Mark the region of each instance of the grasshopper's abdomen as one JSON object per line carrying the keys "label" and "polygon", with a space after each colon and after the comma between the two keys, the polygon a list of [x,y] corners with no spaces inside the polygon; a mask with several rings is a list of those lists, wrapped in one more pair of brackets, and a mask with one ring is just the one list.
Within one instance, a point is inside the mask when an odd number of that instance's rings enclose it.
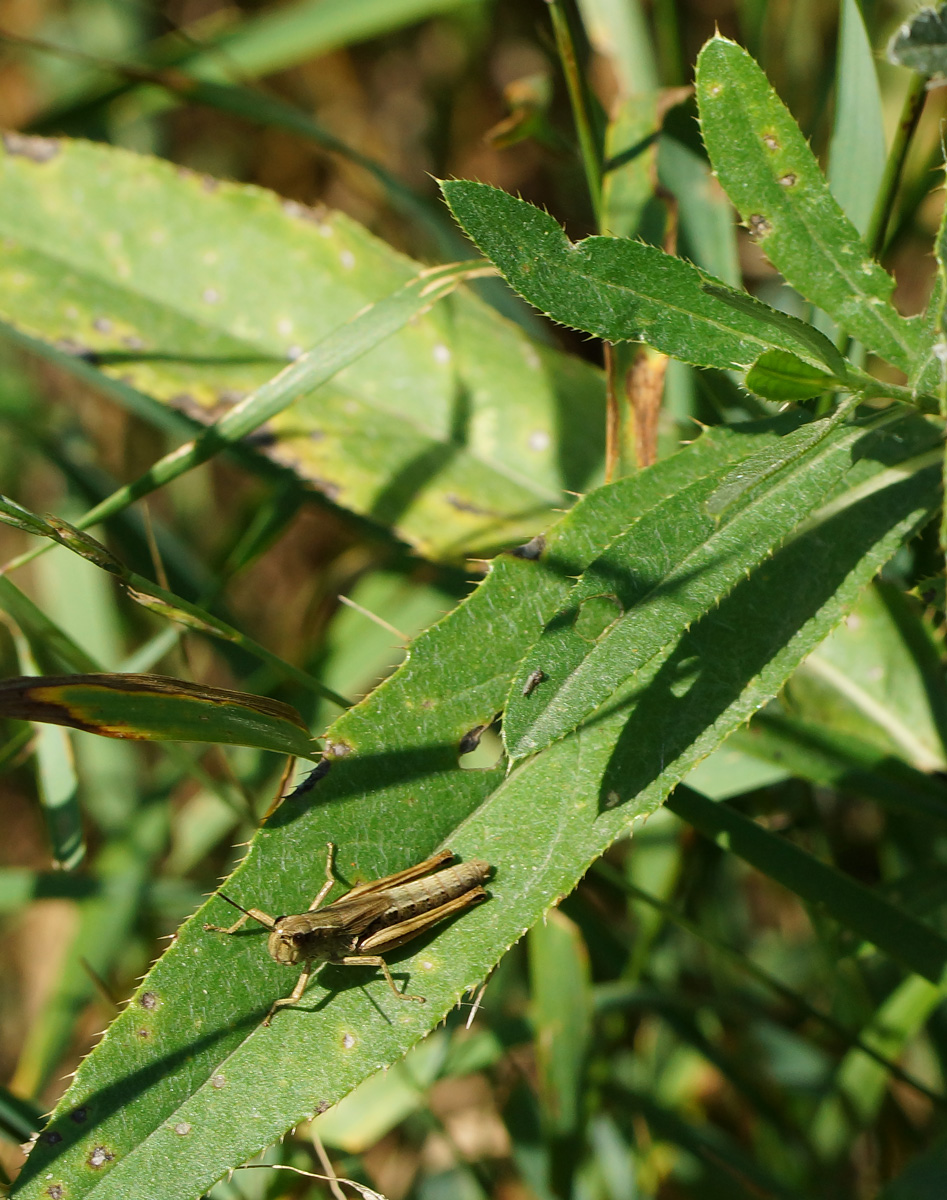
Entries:
{"label": "grasshopper's abdomen", "polygon": [[384,916],[374,924],[395,925],[421,914],[437,909],[458,897],[481,887],[491,872],[491,865],[482,860],[473,859],[441,870],[431,875],[399,885],[386,893],[388,904]]}

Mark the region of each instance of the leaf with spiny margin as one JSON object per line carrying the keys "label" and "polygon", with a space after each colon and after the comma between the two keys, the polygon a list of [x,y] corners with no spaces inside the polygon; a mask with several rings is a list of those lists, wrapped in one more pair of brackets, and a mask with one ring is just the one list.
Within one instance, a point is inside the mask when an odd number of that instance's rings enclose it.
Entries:
{"label": "leaf with spiny margin", "polygon": [[520,295],[555,320],[615,342],[638,339],[683,362],[723,369],[749,366],[766,350],[779,349],[794,353],[806,361],[832,369],[839,356],[832,346],[827,351],[804,323],[784,315],[775,321],[768,306],[730,288],[692,265],[653,246],[622,238],[595,236],[573,244],[555,219],[545,212],[490,185],[461,180],[442,181],[444,196],[462,228]]}
{"label": "leaf with spiny margin", "polygon": [[873,421],[881,425],[889,418],[880,414],[863,424],[844,425],[840,414],[805,424],[737,465],[725,467],[685,487],[633,523],[592,563],[521,663],[512,686],[504,718],[504,742],[513,760],[540,750],[574,729],[647,665],[672,661],[690,626],[715,607],[824,504],[842,482]]}
{"label": "leaf with spiny margin", "polygon": [[14,1187],[20,1200],[47,1200],[50,1186],[68,1186],[70,1200],[124,1200],[133,1195],[189,1200],[301,1119],[339,1098],[377,1067],[392,1062],[442,1019],[464,988],[480,980],[507,947],[578,881],[592,859],[655,807],[692,767],[761,706],[840,619],[875,572],[940,502],[935,429],[918,416],[894,417],[888,427],[865,431],[830,507],[693,625],[673,656],[640,672],[597,719],[512,770],[463,771],[457,763],[460,741],[499,710],[517,663],[565,601],[573,581],[626,527],[682,489],[777,445],[800,419],[790,413],[773,422],[711,430],[681,452],[627,479],[590,493],[539,542],[496,560],[488,577],[464,603],[413,643],[409,659],[390,679],[333,725],[328,735],[331,769],[310,794],[285,802],[255,837],[246,860],[227,883],[228,895],[272,913],[298,911],[318,888],[327,840],[337,841],[339,871],[351,883],[404,868],[446,843],[463,858],[484,857],[496,867],[489,901],[391,961],[394,973],[427,998],[427,1005],[398,1004],[382,981],[349,969],[326,969],[295,1008],[279,1012],[268,1030],[259,1024],[274,997],[286,994],[294,978],[268,959],[259,932],[228,937],[202,932],[200,921],[225,919],[224,904],[215,898],[185,927],[76,1075]]}
{"label": "leaf with spiny margin", "polygon": [[820,307],[847,332],[864,343],[867,348],[908,373],[925,347],[923,324],[916,318],[901,317],[891,302],[895,282],[870,255],[853,224],[838,205],[800,129],[754,60],[738,45],[718,35],[705,44],[697,63],[697,91],[703,140],[719,179],[761,249],[785,278],[803,297]]}

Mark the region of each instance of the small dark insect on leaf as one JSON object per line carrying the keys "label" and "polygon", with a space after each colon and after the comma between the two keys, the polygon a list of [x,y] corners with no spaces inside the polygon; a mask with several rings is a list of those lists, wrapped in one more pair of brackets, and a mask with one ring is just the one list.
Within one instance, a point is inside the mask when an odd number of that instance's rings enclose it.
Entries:
{"label": "small dark insect on leaf", "polygon": [[545,673],[540,669],[536,669],[531,672],[526,681],[522,690],[523,697],[528,697],[535,689],[538,685],[546,679]]}
{"label": "small dark insect on leaf", "polygon": [[291,965],[303,964],[303,970],[290,996],[274,1001],[263,1023],[267,1027],[278,1007],[297,1004],[318,964],[378,967],[397,999],[424,1002],[424,997],[399,993],[382,954],[402,945],[444,920],[488,898],[482,885],[493,870],[486,861],[475,859],[448,867],[455,855],[447,849],[412,867],[380,879],[357,886],[322,910],[320,905],[336,881],[333,866],[335,846],[329,842],[326,864],[326,881],[306,913],[274,918],[256,908],[246,909],[222,893],[218,895],[245,914],[229,928],[205,924],[204,930],[233,934],[252,918],[269,929],[268,950],[274,961]]}

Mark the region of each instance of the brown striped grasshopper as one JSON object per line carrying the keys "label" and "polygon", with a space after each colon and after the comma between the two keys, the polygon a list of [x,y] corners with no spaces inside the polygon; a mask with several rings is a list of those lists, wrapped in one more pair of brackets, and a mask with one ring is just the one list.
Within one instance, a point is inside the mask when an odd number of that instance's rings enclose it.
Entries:
{"label": "brown striped grasshopper", "polygon": [[424,1002],[424,997],[400,993],[381,954],[397,948],[438,923],[488,898],[483,886],[492,869],[485,861],[475,859],[449,867],[455,855],[447,849],[412,867],[374,881],[358,885],[322,910],[320,906],[337,879],[334,873],[334,843],[327,844],[326,881],[306,913],[274,918],[256,908],[246,909],[222,893],[218,895],[245,914],[229,928],[205,924],[204,930],[233,934],[252,918],[269,929],[268,952],[276,962],[292,965],[305,964],[291,995],[275,1001],[262,1025],[268,1026],[277,1008],[298,1003],[318,964],[378,967],[397,999]]}

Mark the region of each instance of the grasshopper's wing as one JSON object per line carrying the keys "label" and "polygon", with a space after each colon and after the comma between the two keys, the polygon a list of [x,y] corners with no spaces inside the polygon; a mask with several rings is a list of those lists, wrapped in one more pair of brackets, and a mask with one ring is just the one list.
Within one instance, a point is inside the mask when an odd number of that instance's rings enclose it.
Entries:
{"label": "grasshopper's wing", "polygon": [[487,898],[487,892],[479,885],[458,896],[454,897],[440,906],[406,919],[398,924],[383,927],[358,943],[358,954],[369,953],[383,954],[401,946],[442,921],[479,903]]}
{"label": "grasshopper's wing", "polygon": [[401,885],[418,879],[452,862],[455,856],[450,850],[444,850],[430,858],[400,872],[358,885],[328,907],[334,909],[353,900],[373,893],[387,891]]}

